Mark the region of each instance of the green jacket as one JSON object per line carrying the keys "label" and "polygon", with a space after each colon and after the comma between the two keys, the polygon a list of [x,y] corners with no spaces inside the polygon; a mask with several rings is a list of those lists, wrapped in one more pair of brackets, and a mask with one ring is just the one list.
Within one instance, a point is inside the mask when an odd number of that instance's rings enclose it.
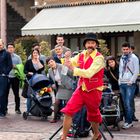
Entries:
{"label": "green jacket", "polygon": [[24,70],[24,65],[22,64],[17,64],[14,69],[15,75],[20,81],[20,88],[22,88],[24,84],[25,77]]}

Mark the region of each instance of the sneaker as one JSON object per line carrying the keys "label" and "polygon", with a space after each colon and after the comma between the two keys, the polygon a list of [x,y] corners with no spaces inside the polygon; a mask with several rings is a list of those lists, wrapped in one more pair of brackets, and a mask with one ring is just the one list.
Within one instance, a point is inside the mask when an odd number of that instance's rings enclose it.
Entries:
{"label": "sneaker", "polygon": [[125,122],[122,127],[124,127],[128,125],[128,124],[129,123]]}
{"label": "sneaker", "polygon": [[17,113],[15,114],[21,114],[21,111],[19,110],[14,111]]}
{"label": "sneaker", "polygon": [[125,123],[122,128],[125,129],[127,129],[134,126],[133,125],[132,123],[128,124],[130,123]]}

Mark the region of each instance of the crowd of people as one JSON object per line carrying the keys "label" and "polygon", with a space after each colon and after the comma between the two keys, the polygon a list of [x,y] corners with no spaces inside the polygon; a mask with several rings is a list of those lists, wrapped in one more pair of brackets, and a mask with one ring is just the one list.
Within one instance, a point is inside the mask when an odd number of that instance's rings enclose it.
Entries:
{"label": "crowd of people", "polygon": [[[96,35],[91,33],[90,33],[85,36],[85,38],[82,45],[86,48],[81,52],[73,55],[70,49],[64,46],[64,38],[62,35],[58,35],[56,39],[56,44],[51,52],[51,56],[45,56],[41,54],[41,49],[38,43],[33,44],[31,54],[28,58],[24,66],[24,72],[26,75],[28,80],[30,80],[34,74],[45,74],[44,70],[46,65],[49,67],[48,73],[46,74],[51,82],[51,86],[54,92],[55,97],[54,106],[54,112],[53,119],[49,122],[56,123],[60,119],[63,113],[64,115],[62,137],[61,135],[61,140],[66,140],[67,135],[72,123],[72,119],[75,113],[79,111],[84,106],[86,107],[87,115],[87,119],[91,124],[94,133],[93,136],[93,140],[101,140],[101,135],[99,131],[99,126],[102,121],[102,117],[100,111],[100,107],[102,96],[102,92],[104,88],[104,75],[106,76],[111,86],[112,90],[115,94],[119,95],[120,99],[120,107],[121,113],[120,120],[124,120],[124,124],[122,127],[123,129],[127,129],[133,126],[133,121],[138,121],[135,115],[135,103],[134,99],[135,97],[136,81],[138,77],[139,71],[139,59],[137,55],[135,55],[133,51],[134,47],[130,46],[128,42],[123,43],[121,47],[122,49],[122,55],[118,63],[117,59],[113,56],[109,56],[105,58],[103,56],[98,50],[99,43]],[[15,111],[17,114],[21,114],[20,105],[19,86],[20,80],[15,76],[14,72],[16,65],[23,63],[20,56],[15,53],[15,48],[13,43],[8,43],[7,49],[4,48],[4,44],[2,40],[0,40],[0,89],[0,118],[4,118],[8,112],[8,98],[10,87],[12,88],[15,99]],[[31,105],[31,100],[29,95],[27,98],[27,112]],[[75,86],[76,82],[78,84]]]}

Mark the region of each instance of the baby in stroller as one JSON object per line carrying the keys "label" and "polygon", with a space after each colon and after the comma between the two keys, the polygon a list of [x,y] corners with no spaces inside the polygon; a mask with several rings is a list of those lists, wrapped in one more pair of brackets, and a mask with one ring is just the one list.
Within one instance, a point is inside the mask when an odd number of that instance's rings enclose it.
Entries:
{"label": "baby in stroller", "polygon": [[119,124],[120,118],[120,113],[119,100],[119,96],[115,94],[112,90],[111,85],[110,86],[109,82],[106,81],[104,84],[105,87],[103,91],[101,104],[100,109],[102,116],[102,117],[104,120],[107,126],[112,126],[113,124],[113,128],[116,128],[117,126],[117,130],[120,130]]}
{"label": "baby in stroller", "polygon": [[51,94],[52,90],[50,86],[50,84],[51,84],[49,80],[45,75],[41,74],[36,74],[32,76],[31,80],[27,80],[28,86],[28,97],[30,98],[29,102],[30,101],[29,109],[25,112],[23,113],[23,117],[25,120],[30,116],[32,115],[33,116],[41,117],[47,119],[47,117],[51,115],[52,113],[52,108],[51,110],[52,103],[52,99]]}

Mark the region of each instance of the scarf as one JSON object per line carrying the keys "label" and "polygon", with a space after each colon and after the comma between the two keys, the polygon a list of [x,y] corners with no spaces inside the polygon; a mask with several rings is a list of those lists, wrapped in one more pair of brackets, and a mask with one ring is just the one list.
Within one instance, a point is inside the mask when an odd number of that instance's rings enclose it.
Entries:
{"label": "scarf", "polygon": [[123,64],[122,76],[122,78],[127,68],[127,63],[129,62],[130,54],[130,53],[122,56]]}

